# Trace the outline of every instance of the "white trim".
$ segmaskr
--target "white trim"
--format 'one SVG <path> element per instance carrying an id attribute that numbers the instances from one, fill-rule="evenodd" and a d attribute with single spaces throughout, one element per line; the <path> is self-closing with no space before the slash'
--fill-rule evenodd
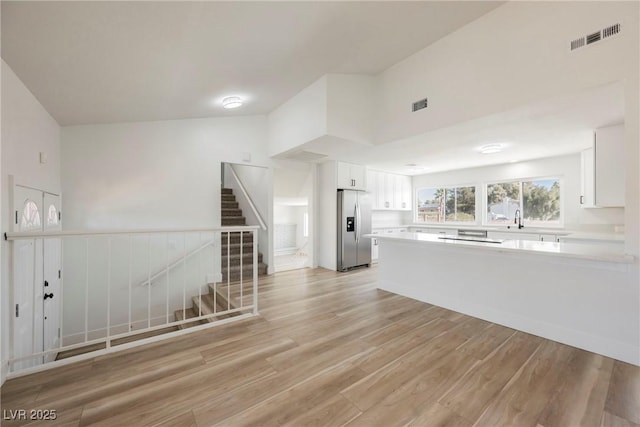
<path id="1" fill-rule="evenodd" d="M 44 371 L 84 360 L 92 359 L 104 355 L 114 353 L 136 347 L 165 340 L 171 338 L 196 332 L 206 329 L 251 318 L 256 317 L 255 313 L 247 313 L 242 315 L 200 325 L 177 331 L 167 333 L 156 336 L 118 345 L 107 349 L 94 351 L 89 353 L 82 354 L 57 361 L 50 362 L 45 364 L 15 372 L 9 372 L 7 379 L 15 378 L 38 372 Z M 197 319 L 189 319 L 189 321 L 197 321 Z"/>
<path id="2" fill-rule="evenodd" d="M 125 230 L 121 229 L 113 230 L 94 230 L 88 231 L 84 230 L 62 231 L 43 232 L 39 233 L 27 232 L 23 233 L 19 232 L 9 232 L 5 233 L 5 239 L 11 241 L 11 240 L 39 238 L 56 237 L 62 237 L 81 236 L 88 237 L 106 235 L 119 235 L 142 234 L 142 235 L 160 233 L 174 233 L 197 232 L 224 232 L 247 231 L 257 230 L 260 226 L 225 226 L 216 228 L 174 229 L 137 229 Z"/>

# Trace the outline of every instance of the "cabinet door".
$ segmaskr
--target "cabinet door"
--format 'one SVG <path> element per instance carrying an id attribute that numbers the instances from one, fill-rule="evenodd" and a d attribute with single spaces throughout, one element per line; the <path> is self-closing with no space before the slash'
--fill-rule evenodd
<path id="1" fill-rule="evenodd" d="M 337 185 L 338 189 L 353 189 L 353 183 L 351 177 L 350 164 L 341 162 L 337 162 Z"/>
<path id="2" fill-rule="evenodd" d="M 594 146 L 595 166 L 595 205 L 601 207 L 624 207 L 625 203 L 625 189 L 624 126 L 620 125 L 603 128 L 599 128 L 596 132 L 596 137 Z"/>
<path id="3" fill-rule="evenodd" d="M 393 196 L 394 201 L 393 205 L 395 210 L 400 210 L 404 209 L 403 204 L 403 176 L 399 175 L 393 175 L 394 185 L 394 198 Z"/>
<path id="4" fill-rule="evenodd" d="M 401 189 L 402 189 L 400 209 L 405 210 L 412 210 L 412 182 L 411 177 L 407 176 L 402 176 L 401 179 L 402 184 Z"/>
<path id="5" fill-rule="evenodd" d="M 384 203 L 383 207 L 386 209 L 394 209 L 395 201 L 394 196 L 395 198 L 395 182 L 394 175 L 386 173 L 384 173 Z"/>
<path id="6" fill-rule="evenodd" d="M 367 170 L 367 191 L 371 194 L 372 209 L 375 210 L 379 209 L 378 198 L 378 181 L 377 176 L 379 172 L 371 170 Z"/>
<path id="7" fill-rule="evenodd" d="M 594 204 L 594 186 L 595 182 L 594 177 L 595 170 L 594 165 L 594 150 L 592 147 L 581 152 L 581 167 L 582 171 L 580 204 L 584 207 L 592 207 Z"/>
<path id="8" fill-rule="evenodd" d="M 379 248 L 378 239 L 376 238 L 372 238 L 371 249 L 372 251 L 371 256 L 372 262 L 377 262 L 378 258 Z M 375 231 L 371 233 L 374 234 L 379 234 L 377 233 L 379 232 Z"/>
<path id="9" fill-rule="evenodd" d="M 352 188 L 359 190 L 366 190 L 366 168 L 361 165 L 350 164 L 350 179 L 353 184 Z"/>

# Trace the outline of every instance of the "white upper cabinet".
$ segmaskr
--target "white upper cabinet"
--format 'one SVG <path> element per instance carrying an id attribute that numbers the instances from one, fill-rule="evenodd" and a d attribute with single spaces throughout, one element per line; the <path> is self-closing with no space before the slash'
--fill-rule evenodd
<path id="1" fill-rule="evenodd" d="M 372 196 L 372 208 L 375 210 L 412 210 L 411 204 L 412 186 L 411 177 L 371 170 L 367 173 L 368 179 L 368 190 Z"/>
<path id="2" fill-rule="evenodd" d="M 337 162 L 337 183 L 338 189 L 366 190 L 366 170 L 365 166 L 342 162 Z"/>
<path id="3" fill-rule="evenodd" d="M 582 152 L 581 156 L 582 168 L 582 193 L 580 202 L 583 207 L 625 207 L 624 124 L 596 129 L 593 147 Z"/>

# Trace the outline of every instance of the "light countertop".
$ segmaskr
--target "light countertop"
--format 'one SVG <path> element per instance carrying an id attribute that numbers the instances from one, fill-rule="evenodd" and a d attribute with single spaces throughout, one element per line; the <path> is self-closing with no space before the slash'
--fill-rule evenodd
<path id="1" fill-rule="evenodd" d="M 491 232 L 512 233 L 517 240 L 517 234 L 533 234 L 554 235 L 574 240 L 595 240 L 615 242 L 624 242 L 625 238 L 623 233 L 608 233 L 575 231 L 564 229 L 552 229 L 530 228 L 526 227 L 520 230 L 516 228 L 512 228 L 508 229 L 504 227 L 468 225 L 470 226 L 458 225 L 422 224 L 412 224 L 408 225 L 386 226 L 373 227 L 372 231 L 388 230 L 412 228 L 455 230 L 461 229 L 484 230 Z"/>
<path id="2" fill-rule="evenodd" d="M 432 234 L 408 232 L 393 232 L 391 233 L 365 235 L 364 237 L 371 237 L 382 241 L 387 240 L 392 240 L 418 244 L 428 244 L 447 245 L 451 247 L 472 248 L 502 252 L 542 255 L 618 263 L 633 263 L 636 259 L 630 255 L 625 255 L 622 250 L 618 251 L 613 249 L 596 245 L 589 245 L 573 243 L 562 243 L 509 239 L 499 243 L 478 242 L 458 240 L 449 240 L 439 239 L 443 236 Z"/>

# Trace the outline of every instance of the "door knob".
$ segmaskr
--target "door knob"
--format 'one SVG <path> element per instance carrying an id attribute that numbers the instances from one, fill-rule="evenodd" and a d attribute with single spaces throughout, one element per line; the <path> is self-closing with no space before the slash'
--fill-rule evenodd
<path id="1" fill-rule="evenodd" d="M 44 296 L 44 300 L 48 299 L 49 298 L 53 298 L 54 294 L 52 293 L 48 293 L 50 294 L 45 293 Z"/>

